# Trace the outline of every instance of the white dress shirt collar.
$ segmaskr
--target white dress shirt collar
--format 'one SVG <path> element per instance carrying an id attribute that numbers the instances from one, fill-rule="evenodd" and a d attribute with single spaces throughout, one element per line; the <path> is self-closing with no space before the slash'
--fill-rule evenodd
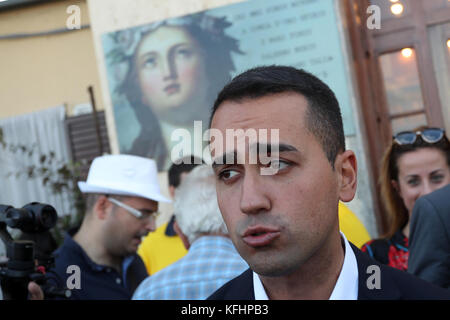
<path id="1" fill-rule="evenodd" d="M 358 268 L 355 255 L 351 247 L 344 234 L 341 232 L 342 238 L 345 244 L 345 251 L 344 260 L 338 279 L 329 299 L 330 300 L 357 300 L 358 294 Z M 253 271 L 253 280 L 255 300 L 269 300 L 259 276 Z"/>

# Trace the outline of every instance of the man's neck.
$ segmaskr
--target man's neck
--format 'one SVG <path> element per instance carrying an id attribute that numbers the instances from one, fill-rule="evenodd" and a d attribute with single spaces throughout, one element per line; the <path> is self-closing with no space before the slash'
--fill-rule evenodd
<path id="1" fill-rule="evenodd" d="M 101 240 L 99 236 L 101 232 L 95 232 L 89 228 L 86 224 L 83 223 L 78 232 L 73 236 L 73 240 L 79 244 L 91 260 L 97 264 L 111 267 L 115 269 L 121 274 L 121 270 L 122 258 L 115 257 L 109 254 L 106 249 L 103 245 Z"/>
<path id="2" fill-rule="evenodd" d="M 329 248 L 323 248 L 315 254 L 297 270 L 286 276 L 278 277 L 269 277 L 259 276 L 269 298 L 275 300 L 326 300 L 330 298 L 337 281 L 343 265 L 345 253 L 345 245 L 343 245 L 339 237 L 339 241 L 334 241 Z"/>

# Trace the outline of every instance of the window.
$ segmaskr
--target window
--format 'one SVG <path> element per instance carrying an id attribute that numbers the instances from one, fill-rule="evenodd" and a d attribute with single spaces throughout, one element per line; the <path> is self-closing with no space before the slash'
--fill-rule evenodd
<path id="1" fill-rule="evenodd" d="M 437 80 L 439 96 L 441 102 L 445 125 L 448 133 L 450 130 L 450 23 L 439 24 L 428 27 L 428 31 L 430 44 L 432 53 L 433 67 Z M 450 5 L 450 1 L 446 1 Z"/>
<path id="2" fill-rule="evenodd" d="M 416 58 L 416 54 L 414 48 L 405 48 L 398 51 L 383 54 L 379 56 L 379 62 L 383 77 L 383 84 L 385 89 L 389 116 L 393 133 L 401 131 L 413 129 L 421 125 L 426 125 L 427 123 L 424 107 Z"/>

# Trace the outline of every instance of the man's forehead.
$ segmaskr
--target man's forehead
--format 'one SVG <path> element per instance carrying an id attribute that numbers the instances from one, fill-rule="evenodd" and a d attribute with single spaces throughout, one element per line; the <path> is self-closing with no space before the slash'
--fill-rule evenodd
<path id="1" fill-rule="evenodd" d="M 304 116 L 307 106 L 307 101 L 303 96 L 293 93 L 282 93 L 251 99 L 245 99 L 237 101 L 225 101 L 219 106 L 214 115 L 211 122 L 211 128 L 209 129 L 210 149 L 212 157 L 221 157 L 225 154 L 244 153 L 258 149 L 265 145 L 268 146 L 290 145 L 300 150 L 300 145 L 296 144 L 298 137 L 304 133 L 308 133 L 304 124 Z"/>
<path id="2" fill-rule="evenodd" d="M 277 147 L 280 143 L 279 133 L 279 129 L 254 128 L 242 129 L 233 129 L 229 128 L 224 131 L 214 129 L 210 129 L 210 151 L 213 156 L 223 153 L 236 152 L 246 153 L 247 152 L 258 152 L 261 150 L 276 151 Z"/>
<path id="3" fill-rule="evenodd" d="M 240 128 L 245 130 L 250 129 L 278 129 L 282 130 L 304 127 L 305 117 L 306 111 L 308 107 L 308 101 L 302 96 L 295 93 L 281 93 L 255 98 L 251 98 L 234 101 L 224 101 L 216 110 L 211 120 L 210 128 L 220 130 L 224 132 L 228 129 L 236 129 Z"/>

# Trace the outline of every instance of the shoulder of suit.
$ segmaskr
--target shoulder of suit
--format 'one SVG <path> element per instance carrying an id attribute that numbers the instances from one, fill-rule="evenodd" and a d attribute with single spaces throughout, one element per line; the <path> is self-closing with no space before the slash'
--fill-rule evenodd
<path id="1" fill-rule="evenodd" d="M 450 291 L 436 286 L 406 272 L 379 263 L 369 257 L 355 247 L 353 247 L 357 259 L 359 275 L 359 299 L 408 300 L 424 300 L 429 299 L 431 300 L 450 299 Z M 369 285 L 373 279 L 375 269 L 378 269 L 380 277 L 379 287 Z M 378 266 L 378 268 L 373 268 L 373 266 Z"/>
<path id="2" fill-rule="evenodd" d="M 226 283 L 206 299 L 209 300 L 246 300 L 254 299 L 254 293 L 252 292 L 253 284 L 253 271 L 249 268 L 241 274 Z"/>

